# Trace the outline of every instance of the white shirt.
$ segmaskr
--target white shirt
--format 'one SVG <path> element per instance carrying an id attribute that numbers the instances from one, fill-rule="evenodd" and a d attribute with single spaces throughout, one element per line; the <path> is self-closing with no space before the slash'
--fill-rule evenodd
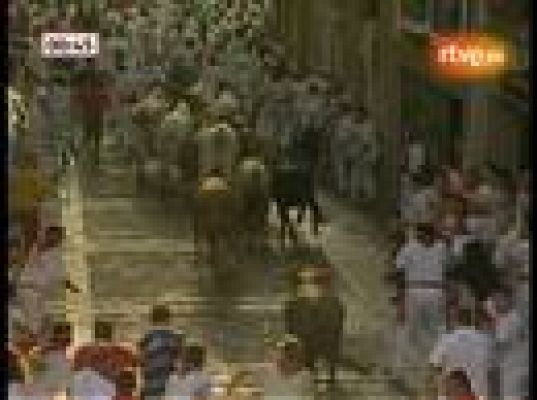
<path id="1" fill-rule="evenodd" d="M 77 372 L 72 379 L 71 394 L 72 398 L 79 400 L 112 400 L 116 393 L 116 389 L 115 385 L 104 378 L 96 372 L 85 368 L 84 370 Z"/>
<path id="2" fill-rule="evenodd" d="M 428 247 L 421 243 L 415 240 L 411 240 L 398 253 L 396 259 L 396 268 L 405 272 L 405 278 L 407 282 L 428 281 L 442 283 L 444 278 L 444 270 L 447 260 L 448 253 L 445 244 L 441 242 L 437 242 Z"/>
<path id="3" fill-rule="evenodd" d="M 43 391 L 42 388 L 37 385 L 26 384 L 20 383 L 10 383 L 8 387 L 8 399 L 11 400 L 52 400 L 52 398 Z"/>
<path id="4" fill-rule="evenodd" d="M 211 393 L 211 387 L 212 387 L 210 378 L 202 371 L 192 371 L 184 377 L 181 377 L 176 374 L 172 374 L 169 379 L 166 387 L 165 398 L 167 400 L 191 400 L 197 395 L 204 395 L 208 398 Z"/>
<path id="5" fill-rule="evenodd" d="M 33 248 L 28 265 L 23 269 L 19 278 L 19 284 L 21 289 L 30 289 L 44 295 L 48 295 L 54 293 L 58 288 L 63 279 L 65 279 L 65 269 L 62 257 L 62 252 L 61 248 L 54 248 L 43 252 L 39 252 Z"/>
<path id="6" fill-rule="evenodd" d="M 448 374 L 455 370 L 461 370 L 465 371 L 469 379 L 474 393 L 478 396 L 487 396 L 488 392 L 488 374 L 490 366 L 490 359 L 492 348 L 492 342 L 490 338 L 486 333 L 470 328 L 458 328 L 451 332 L 441 335 L 430 357 L 430 362 L 437 367 L 441 367 L 444 374 Z"/>
<path id="7" fill-rule="evenodd" d="M 44 355 L 45 368 L 43 372 L 36 378 L 38 383 L 43 386 L 46 390 L 52 394 L 55 394 L 64 390 L 67 386 L 71 371 L 70 370 L 70 364 L 65 351 L 52 351 Z"/>

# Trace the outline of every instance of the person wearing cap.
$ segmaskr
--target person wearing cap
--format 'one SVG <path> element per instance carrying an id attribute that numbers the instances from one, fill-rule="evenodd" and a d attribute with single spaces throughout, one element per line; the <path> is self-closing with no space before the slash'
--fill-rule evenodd
<path id="1" fill-rule="evenodd" d="M 139 351 L 141 366 L 142 378 L 141 387 L 141 400 L 149 400 L 164 395 L 169 377 L 183 349 L 183 335 L 174 331 L 170 326 L 170 321 L 171 317 L 169 307 L 162 305 L 157 305 L 152 308 L 151 317 L 152 327 L 144 336 L 139 345 Z"/>
<path id="2" fill-rule="evenodd" d="M 287 334 L 284 339 L 275 345 L 278 356 L 276 360 L 276 369 L 268 373 L 264 377 L 264 399 L 300 400 L 313 399 L 314 391 L 314 384 L 308 371 L 304 369 L 302 351 L 300 344 L 297 338 Z"/>

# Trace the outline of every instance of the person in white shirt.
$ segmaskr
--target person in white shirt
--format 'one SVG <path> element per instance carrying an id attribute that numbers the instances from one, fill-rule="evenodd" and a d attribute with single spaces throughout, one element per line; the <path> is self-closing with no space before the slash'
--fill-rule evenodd
<path id="1" fill-rule="evenodd" d="M 198 345 L 190 345 L 185 348 L 183 361 L 179 360 L 175 371 L 170 377 L 166 387 L 165 400 L 205 400 L 209 399 L 212 389 L 211 379 L 203 369 L 205 361 L 205 351 L 203 347 Z"/>
<path id="2" fill-rule="evenodd" d="M 32 250 L 28 263 L 22 271 L 18 282 L 16 302 L 22 324 L 37 336 L 42 338 L 46 336 L 44 330 L 49 304 L 59 289 L 66 288 L 74 292 L 80 291 L 66 276 L 61 245 L 66 234 L 62 227 L 49 227 L 44 233 Z"/>
<path id="3" fill-rule="evenodd" d="M 495 333 L 497 344 L 497 353 L 500 372 L 500 391 L 503 399 L 518 400 L 527 396 L 529 389 L 529 367 L 530 363 L 529 356 L 530 352 L 529 341 L 530 332 L 529 305 L 529 287 L 526 274 L 523 273 L 516 277 L 513 287 L 511 301 L 504 310 L 499 310 L 496 320 Z"/>
<path id="4" fill-rule="evenodd" d="M 68 389 L 68 394 L 71 398 L 79 400 L 112 400 L 116 394 L 116 388 L 115 384 L 106 379 L 97 372 L 88 368 L 85 368 L 74 373 Z"/>
<path id="5" fill-rule="evenodd" d="M 399 272 L 404 275 L 405 329 L 407 341 L 405 352 L 408 352 L 408 359 L 415 367 L 423 364 L 422 356 L 430 351 L 441 329 L 445 324 L 445 309 L 444 276 L 448 253 L 445 244 L 441 241 L 435 239 L 433 224 L 422 223 L 417 226 L 417 238 L 409 240 L 396 256 L 396 266 Z M 420 376 L 413 376 L 418 381 L 422 380 Z"/>
<path id="6" fill-rule="evenodd" d="M 470 380 L 473 393 L 480 399 L 487 399 L 489 394 L 489 374 L 491 366 L 491 358 L 493 347 L 493 343 L 488 333 L 482 330 L 476 329 L 471 310 L 461 309 L 458 313 L 458 317 L 457 326 L 451 331 L 440 336 L 433 350 L 430 355 L 430 364 L 438 369 L 441 375 L 445 378 L 453 371 L 460 370 L 464 371 Z"/>
<path id="7" fill-rule="evenodd" d="M 276 345 L 279 351 L 279 356 L 276 363 L 276 369 L 266 373 L 264 377 L 264 396 L 265 400 L 299 400 L 313 399 L 314 393 L 313 381 L 309 373 L 303 366 L 301 359 L 301 348 L 297 339 L 290 337 Z"/>

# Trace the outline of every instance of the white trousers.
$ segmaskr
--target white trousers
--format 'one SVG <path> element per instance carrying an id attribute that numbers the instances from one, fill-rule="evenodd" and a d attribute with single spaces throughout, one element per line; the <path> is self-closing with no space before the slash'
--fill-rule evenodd
<path id="1" fill-rule="evenodd" d="M 401 360 L 408 364 L 407 367 L 408 374 L 405 374 L 411 385 L 417 386 L 423 383 L 427 373 L 428 358 L 435 344 L 441 329 L 445 324 L 445 302 L 443 289 L 435 289 L 409 288 L 406 292 L 405 305 L 406 319 L 402 341 L 403 345 Z"/>

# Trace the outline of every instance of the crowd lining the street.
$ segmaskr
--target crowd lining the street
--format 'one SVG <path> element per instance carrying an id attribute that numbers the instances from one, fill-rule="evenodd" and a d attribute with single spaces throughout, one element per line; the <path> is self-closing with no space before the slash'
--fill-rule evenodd
<path id="1" fill-rule="evenodd" d="M 528 171 L 511 180 L 492 168 L 479 171 L 463 171 L 451 165 L 435 171 L 410 156 L 401 175 L 400 226 L 394 258 L 399 322 L 395 368 L 409 387 L 451 399 L 499 396 L 503 399 L 528 399 L 529 310 L 528 289 L 530 217 Z M 10 242 L 11 303 L 13 314 L 9 347 L 10 369 L 10 397 L 45 399 L 65 391 L 78 400 L 91 393 L 112 399 L 149 398 L 187 398 L 200 400 L 221 396 L 231 399 L 282 398 L 313 398 L 317 354 L 329 362 L 330 382 L 334 383 L 344 310 L 331 286 L 330 271 L 322 265 L 303 265 L 297 273 L 296 297 L 285 306 L 286 329 L 293 335 L 267 345 L 267 371 L 237 371 L 219 394 L 205 364 L 206 349 L 201 344 L 188 344 L 185 334 L 169 328 L 170 313 L 164 306 L 153 307 L 152 328 L 136 348 L 114 342 L 113 327 L 108 321 L 95 321 L 94 342 L 73 349 L 70 323 L 49 320 L 46 303 L 60 287 L 76 292 L 80 290 L 62 274 L 61 244 L 65 236 L 63 227 L 49 226 L 41 216 L 41 206 L 52 192 L 39 172 L 35 155 L 29 154 L 13 174 L 14 188 L 10 221 L 15 227 Z M 323 73 L 301 75 L 283 65 L 281 48 L 272 42 L 272 49 L 259 52 L 268 71 L 262 80 L 262 96 L 253 96 L 251 89 L 221 83 L 217 65 L 205 66 L 200 84 L 167 105 L 162 92 L 152 91 L 132 114 L 141 115 L 143 128 L 153 141 L 134 144 L 134 153 L 150 171 L 151 157 L 161 158 L 172 143 L 185 144 L 178 138 L 195 129 L 201 143 L 194 176 L 212 174 L 216 170 L 229 177 L 241 156 L 261 156 L 268 165 L 273 157 L 303 163 L 323 186 L 355 201 L 376 199 L 375 176 L 381 157 L 371 118 L 363 107 L 354 107 L 352 97 Z M 188 177 L 191 159 L 177 163 L 175 152 L 166 166 L 168 179 Z M 158 121 L 158 135 L 143 121 L 145 117 Z M 328 330 L 315 321 L 329 322 Z M 228 141 L 217 145 L 219 135 Z"/>
<path id="2" fill-rule="evenodd" d="M 397 350 L 394 362 L 401 378 L 414 390 L 424 390 L 450 398 L 486 398 L 519 399 L 529 398 L 529 304 L 528 281 L 530 262 L 529 238 L 531 234 L 530 179 L 528 170 L 517 171 L 511 175 L 493 165 L 462 171 L 457 165 L 447 165 L 436 170 L 427 165 L 419 141 L 415 141 L 401 173 L 400 217 L 394 254 L 395 276 L 398 295 L 394 302 L 398 310 Z"/>

